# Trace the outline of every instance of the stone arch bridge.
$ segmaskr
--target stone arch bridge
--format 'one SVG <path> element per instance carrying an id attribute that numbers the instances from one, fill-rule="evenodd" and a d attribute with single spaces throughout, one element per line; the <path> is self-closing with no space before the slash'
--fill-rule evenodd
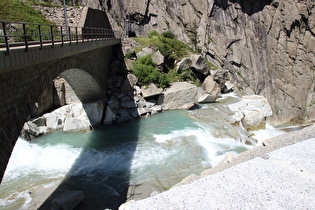
<path id="1" fill-rule="evenodd" d="M 24 123 L 30 118 L 32 108 L 37 101 L 42 93 L 51 83 L 56 77 L 60 75 L 71 85 L 78 97 L 83 102 L 87 102 L 97 100 L 104 99 L 107 87 L 107 79 L 109 72 L 109 64 L 114 52 L 119 50 L 121 40 L 113 36 L 106 38 L 99 36 L 97 40 L 90 37 L 80 41 L 76 40 L 53 44 L 41 43 L 34 46 L 16 46 L 10 49 L 0 48 L 0 96 L 1 100 L 0 107 L 0 182 L 2 179 L 10 156 Z"/>

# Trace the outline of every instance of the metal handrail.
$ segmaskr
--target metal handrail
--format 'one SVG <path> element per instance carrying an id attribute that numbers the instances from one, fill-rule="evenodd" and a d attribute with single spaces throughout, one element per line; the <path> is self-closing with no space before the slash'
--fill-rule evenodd
<path id="1" fill-rule="evenodd" d="M 31 23 L 16 22 L 12 22 L 0 21 L 0 49 L 5 48 L 8 55 L 13 47 L 24 47 L 24 49 L 27 53 L 29 46 L 39 45 L 39 48 L 42 49 L 44 45 L 54 47 L 57 43 L 63 46 L 66 44 L 77 44 L 87 42 L 100 41 L 110 39 L 121 38 L 118 32 L 111 29 L 102 28 L 84 27 L 67 27 L 60 25 L 37 24 Z"/>

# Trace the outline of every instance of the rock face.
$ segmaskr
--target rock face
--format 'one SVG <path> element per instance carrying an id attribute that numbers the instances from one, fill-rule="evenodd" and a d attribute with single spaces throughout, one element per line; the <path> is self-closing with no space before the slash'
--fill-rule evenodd
<path id="1" fill-rule="evenodd" d="M 195 30 L 200 41 L 197 45 L 209 61 L 220 67 L 229 71 L 232 75 L 232 79 L 236 85 L 235 89 L 243 93 L 264 95 L 270 102 L 273 110 L 278 119 L 284 121 L 298 118 L 302 116 L 309 120 L 315 119 L 315 96 L 314 92 L 315 80 L 315 6 L 313 1 L 295 0 L 280 1 L 276 0 L 210 0 L 206 1 L 200 0 L 186 1 L 176 0 L 172 1 L 160 0 L 153 0 L 140 2 L 133 0 L 121 0 L 119 1 L 107 1 L 105 7 L 111 19 L 112 24 L 119 28 L 119 24 L 124 27 L 125 16 L 129 14 L 130 33 L 139 36 L 146 36 L 149 31 L 154 30 L 160 33 L 169 30 L 175 33 L 178 39 L 187 43 L 191 43 L 188 31 L 194 30 L 193 23 L 198 26 Z M 117 22 L 117 17 L 120 17 L 120 23 Z"/>

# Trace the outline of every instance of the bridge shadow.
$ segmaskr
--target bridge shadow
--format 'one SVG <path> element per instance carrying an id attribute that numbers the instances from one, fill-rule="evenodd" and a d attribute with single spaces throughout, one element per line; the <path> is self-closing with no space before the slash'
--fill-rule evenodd
<path id="1" fill-rule="evenodd" d="M 67 174 L 62 182 L 57 188 L 46 200 L 40 207 L 39 209 L 51 209 L 53 200 L 62 194 L 67 191 L 82 191 L 84 194 L 84 199 L 75 209 L 79 210 L 88 209 L 118 209 L 120 205 L 126 201 L 129 195 L 127 195 L 129 186 L 132 160 L 137 146 L 139 126 L 140 120 L 132 120 L 127 122 L 101 127 L 93 131 L 92 135 L 88 143 L 82 151 L 70 170 Z"/>
<path id="2" fill-rule="evenodd" d="M 133 119 L 126 122 L 103 126 L 93 130 L 90 137 L 89 141 L 82 150 L 79 156 L 61 183 L 39 208 L 41 210 L 52 209 L 52 202 L 59 197 L 65 192 L 70 191 L 81 191 L 85 194 L 83 201 L 73 209 L 79 210 L 94 209 L 92 210 L 105 209 L 118 209 L 120 205 L 126 201 L 130 195 L 128 195 L 128 191 L 130 184 L 132 162 L 137 146 L 139 135 L 140 119 Z M 133 88 L 128 86 L 126 94 L 130 96 L 133 95 Z M 119 48 L 118 53 L 117 58 L 123 52 Z M 111 70 L 123 68 L 119 65 Z M 133 108 L 130 112 L 135 112 L 137 108 Z M 127 74 L 119 78 L 126 78 Z M 119 64 L 124 65 L 123 61 Z M 130 107 L 137 107 L 135 105 Z"/>

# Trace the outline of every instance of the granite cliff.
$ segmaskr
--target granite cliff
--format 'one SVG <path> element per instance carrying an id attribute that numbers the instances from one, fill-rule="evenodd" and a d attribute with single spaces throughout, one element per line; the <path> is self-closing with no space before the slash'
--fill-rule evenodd
<path id="1" fill-rule="evenodd" d="M 173 31 L 178 39 L 196 48 L 207 60 L 230 73 L 230 78 L 238 91 L 248 94 L 257 94 L 265 96 L 271 104 L 274 115 L 274 120 L 282 122 L 300 120 L 311 121 L 315 120 L 315 10 L 315 0 L 171 0 L 81 0 L 76 2 L 92 8 L 106 10 L 113 28 L 122 32 L 132 36 L 147 36 L 148 32 L 155 30 L 160 33 L 164 31 Z M 57 4 L 60 0 L 52 0 Z"/>
<path id="2" fill-rule="evenodd" d="M 315 119 L 315 96 L 314 92 L 315 78 L 315 1 L 289 0 L 203 0 L 144 0 L 140 1 L 130 0 L 105 0 L 99 7 L 107 11 L 114 27 L 123 30 L 129 25 L 129 34 L 135 36 L 146 36 L 149 31 L 154 30 L 161 32 L 169 30 L 175 33 L 178 39 L 193 45 L 190 35 L 195 32 L 198 38 L 197 47 L 208 60 L 221 68 L 228 70 L 239 91 L 249 94 L 259 94 L 268 98 L 275 114 L 275 120 L 286 121 L 302 119 L 311 121 Z M 128 24 L 126 24 L 126 17 L 128 17 Z"/>

